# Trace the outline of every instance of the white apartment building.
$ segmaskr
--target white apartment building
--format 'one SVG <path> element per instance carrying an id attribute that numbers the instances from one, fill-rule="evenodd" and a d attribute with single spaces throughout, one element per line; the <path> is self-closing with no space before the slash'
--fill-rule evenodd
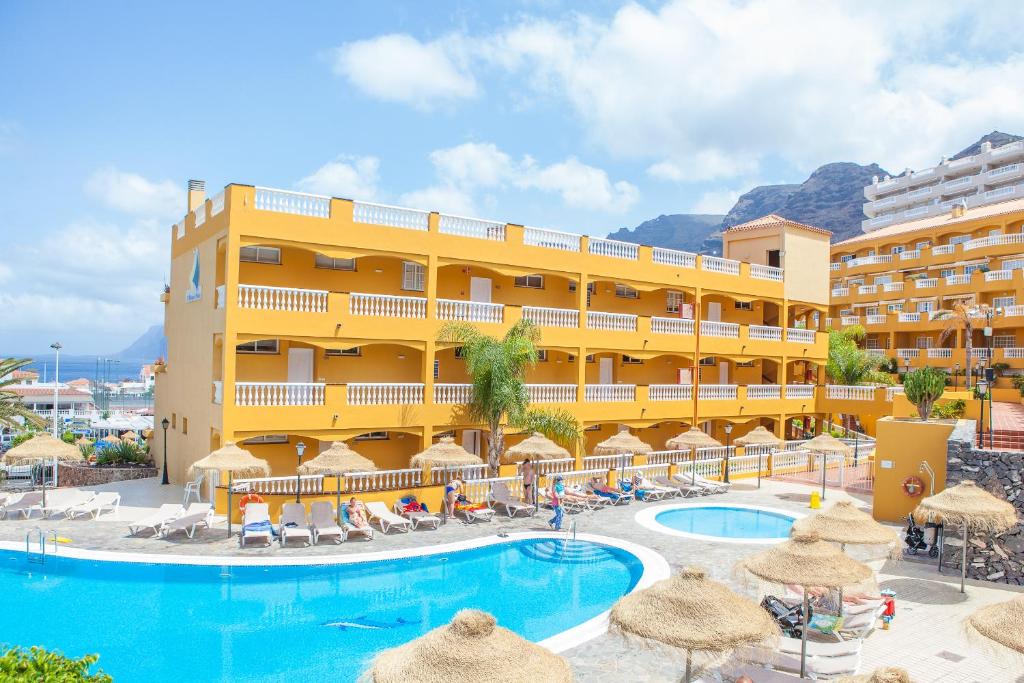
<path id="1" fill-rule="evenodd" d="M 863 189 L 866 200 L 863 210 L 867 218 L 862 223 L 862 230 L 867 233 L 891 225 L 951 212 L 952 205 L 959 204 L 971 208 L 1024 197 L 1024 141 L 1017 141 L 993 148 L 988 142 L 982 144 L 979 154 L 954 160 L 944 159 L 935 167 L 914 171 L 908 169 L 898 177 L 873 178 L 873 183 Z"/>

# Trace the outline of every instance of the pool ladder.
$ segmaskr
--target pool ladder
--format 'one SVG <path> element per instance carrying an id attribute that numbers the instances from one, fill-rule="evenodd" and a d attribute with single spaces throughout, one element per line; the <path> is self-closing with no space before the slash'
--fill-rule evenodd
<path id="1" fill-rule="evenodd" d="M 48 538 L 53 541 L 53 554 L 56 555 L 58 546 L 57 534 L 56 530 L 52 529 L 44 532 L 40 527 L 35 527 L 27 532 L 25 538 L 27 561 L 34 564 L 44 564 L 46 556 L 46 542 Z M 31 548 L 33 539 L 37 539 L 38 543 L 38 552 L 33 553 Z"/>
<path id="2" fill-rule="evenodd" d="M 577 525 L 577 521 L 574 519 L 570 521 L 569 525 L 566 530 L 566 541 L 570 540 L 575 541 L 576 539 Z"/>

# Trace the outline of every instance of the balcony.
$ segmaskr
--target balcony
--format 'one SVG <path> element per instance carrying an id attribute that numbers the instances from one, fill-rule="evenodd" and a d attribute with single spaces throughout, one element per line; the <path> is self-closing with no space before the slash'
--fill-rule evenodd
<path id="1" fill-rule="evenodd" d="M 702 269 L 711 272 L 720 273 L 730 275 L 740 275 L 740 262 L 738 261 L 712 256 L 704 256 L 702 259 Z"/>
<path id="2" fill-rule="evenodd" d="M 970 284 L 971 276 L 968 274 L 959 274 L 957 275 L 949 276 L 944 279 L 947 286 L 957 286 Z"/>
<path id="3" fill-rule="evenodd" d="M 925 289 L 934 288 L 938 286 L 938 278 L 921 278 L 919 279 L 913 280 L 916 289 Z"/>
<path id="4" fill-rule="evenodd" d="M 573 252 L 580 252 L 581 235 L 531 227 L 524 227 L 523 244 L 530 246 L 534 246 Z"/>
<path id="5" fill-rule="evenodd" d="M 653 262 L 682 268 L 692 269 L 696 267 L 696 254 L 682 251 L 658 247 L 653 248 L 652 257 Z"/>
<path id="6" fill-rule="evenodd" d="M 807 329 L 797 328 L 788 328 L 786 331 L 786 337 L 787 341 L 795 343 L 808 343 L 812 344 L 816 342 L 816 331 Z"/>
<path id="7" fill-rule="evenodd" d="M 628 331 L 632 332 L 637 330 L 637 316 L 627 314 L 587 311 L 586 321 L 588 329 L 611 331 Z"/>
<path id="8" fill-rule="evenodd" d="M 782 328 L 778 327 L 758 325 L 750 325 L 748 328 L 748 338 L 753 340 L 774 341 L 781 341 L 783 332 Z"/>
<path id="9" fill-rule="evenodd" d="M 874 295 L 878 293 L 878 285 L 862 285 L 858 287 L 858 295 Z"/>
<path id="10" fill-rule="evenodd" d="M 872 314 L 866 316 L 866 325 L 882 325 L 886 324 L 888 316 L 881 314 Z"/>
<path id="11" fill-rule="evenodd" d="M 964 251 L 971 251 L 996 246 L 1024 244 L 1024 233 L 1010 233 L 1006 234 L 996 235 L 970 240 L 963 243 L 963 247 Z"/>
<path id="12" fill-rule="evenodd" d="M 347 383 L 347 396 L 348 404 L 353 406 L 372 405 L 412 405 L 424 403 L 424 383 Z"/>
<path id="13" fill-rule="evenodd" d="M 781 268 L 757 264 L 751 264 L 750 269 L 750 276 L 755 279 L 771 280 L 781 282 L 783 281 L 783 272 Z"/>
<path id="14" fill-rule="evenodd" d="M 694 335 L 695 323 L 693 319 L 674 318 L 651 317 L 651 329 L 652 333 L 661 334 Z"/>
<path id="15" fill-rule="evenodd" d="M 422 319 L 426 318 L 427 299 L 422 297 L 401 296 L 376 294 L 352 293 L 349 298 L 350 304 L 350 314 L 357 316 L 367 316 L 391 318 L 405 318 Z"/>
<path id="16" fill-rule="evenodd" d="M 263 407 L 268 406 L 276 407 L 285 406 L 315 406 L 324 405 L 325 384 L 321 383 L 256 382 L 235 382 L 235 405 L 248 407 L 253 406 Z"/>
<path id="17" fill-rule="evenodd" d="M 724 400 L 736 400 L 737 396 L 738 386 L 726 384 L 700 384 L 698 387 L 698 400 L 709 400 L 713 401 Z"/>
<path id="18" fill-rule="evenodd" d="M 788 399 L 808 399 L 814 397 L 814 393 L 815 385 L 811 384 L 794 384 L 785 386 L 785 397 Z"/>
<path id="19" fill-rule="evenodd" d="M 584 400 L 587 402 L 634 402 L 636 399 L 636 385 L 618 384 L 586 384 L 584 390 Z"/>
<path id="20" fill-rule="evenodd" d="M 956 249 L 956 244 L 949 244 L 945 245 L 936 245 L 931 248 L 931 252 L 933 256 L 944 256 L 949 255 L 954 253 Z"/>
<path id="21" fill-rule="evenodd" d="M 945 194 L 952 191 L 966 188 L 976 183 L 979 177 L 970 175 L 947 181 L 942 184 L 942 188 Z"/>
<path id="22" fill-rule="evenodd" d="M 308 313 L 320 313 L 327 312 L 329 291 L 321 290 L 313 290 L 239 284 L 238 289 L 238 307 L 243 308 L 250 308 L 260 310 L 288 311 Z"/>
<path id="23" fill-rule="evenodd" d="M 523 306 L 523 318 L 532 322 L 536 325 L 542 327 L 575 328 L 579 328 L 579 311 L 574 309 L 565 309 L 541 307 Z"/>
<path id="24" fill-rule="evenodd" d="M 914 249 L 901 252 L 899 256 L 901 261 L 915 260 L 921 257 L 921 249 Z"/>
<path id="25" fill-rule="evenodd" d="M 839 287 L 831 290 L 831 296 L 834 298 L 844 297 L 850 295 L 850 287 Z"/>
<path id="26" fill-rule="evenodd" d="M 985 282 L 1004 281 L 1008 281 L 1013 279 L 1013 270 L 994 270 L 983 273 Z"/>
<path id="27" fill-rule="evenodd" d="M 591 237 L 589 241 L 589 253 L 596 255 L 629 260 L 638 260 L 639 245 L 632 243 Z"/>
<path id="28" fill-rule="evenodd" d="M 688 401 L 693 399 L 692 385 L 686 384 L 663 384 L 661 385 L 650 385 L 649 390 L 648 397 L 650 401 Z"/>
<path id="29" fill-rule="evenodd" d="M 1024 174 L 1024 164 L 1018 163 L 1014 163 L 991 170 L 987 172 L 987 177 L 989 181 L 1003 181 L 1018 177 Z"/>
<path id="30" fill-rule="evenodd" d="M 847 262 L 847 267 L 851 269 L 860 266 L 871 265 L 888 264 L 892 262 L 893 258 L 891 254 L 875 254 L 852 259 Z"/>
<path id="31" fill-rule="evenodd" d="M 445 321 L 479 322 L 499 324 L 504 321 L 504 304 L 441 299 L 437 299 L 437 319 Z"/>
<path id="32" fill-rule="evenodd" d="M 861 325 L 861 320 L 860 316 L 842 316 L 840 320 L 841 320 L 841 325 L 846 326 Z"/>
<path id="33" fill-rule="evenodd" d="M 891 282 L 889 283 L 884 283 L 882 286 L 883 292 L 889 293 L 894 292 L 902 292 L 904 288 L 904 282 Z"/>
<path id="34" fill-rule="evenodd" d="M 828 399 L 839 400 L 873 401 L 875 397 L 875 387 L 870 386 L 826 385 L 826 395 Z"/>
<path id="35" fill-rule="evenodd" d="M 763 384 L 761 385 L 748 385 L 746 394 L 748 399 L 753 400 L 779 400 L 781 397 L 782 386 L 778 385 Z"/>
<path id="36" fill-rule="evenodd" d="M 700 333 L 702 336 L 723 338 L 739 338 L 739 324 L 705 320 L 700 321 Z"/>
<path id="37" fill-rule="evenodd" d="M 932 359 L 947 359 L 952 358 L 953 349 L 949 348 L 927 348 L 927 358 Z"/>
<path id="38" fill-rule="evenodd" d="M 900 348 L 896 350 L 896 356 L 901 359 L 904 360 L 916 359 L 920 357 L 921 353 L 921 349 L 917 348 Z"/>

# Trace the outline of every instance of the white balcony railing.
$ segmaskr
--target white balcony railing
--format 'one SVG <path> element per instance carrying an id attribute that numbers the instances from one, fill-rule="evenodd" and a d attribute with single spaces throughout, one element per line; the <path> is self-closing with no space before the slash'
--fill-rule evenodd
<path id="1" fill-rule="evenodd" d="M 324 383 L 261 382 L 235 382 L 235 405 L 240 406 L 311 406 L 324 404 L 325 388 Z"/>
<path id="2" fill-rule="evenodd" d="M 523 240 L 525 245 L 542 247 L 574 252 L 580 252 L 581 235 L 531 227 L 525 227 Z"/>
<path id="3" fill-rule="evenodd" d="M 878 290 L 878 285 L 862 285 L 858 287 L 858 295 L 872 295 L 877 294 Z"/>
<path id="4" fill-rule="evenodd" d="M 328 311 L 328 292 L 323 290 L 313 290 L 256 285 L 240 284 L 238 288 L 238 307 L 262 310 L 289 311 L 307 313 L 324 313 Z"/>
<path id="5" fill-rule="evenodd" d="M 904 284 L 901 280 L 901 282 L 897 282 L 885 283 L 882 286 L 884 292 L 902 292 L 904 288 Z"/>
<path id="6" fill-rule="evenodd" d="M 989 178 L 1001 178 L 1001 177 L 1013 175 L 1020 172 L 1024 166 L 1019 163 L 1015 163 L 1004 166 L 988 171 Z"/>
<path id="7" fill-rule="evenodd" d="M 838 297 L 844 297 L 850 295 L 850 287 L 838 287 L 831 290 L 831 296 L 835 298 Z"/>
<path id="8" fill-rule="evenodd" d="M 633 402 L 636 398 L 636 386 L 624 384 L 589 384 L 585 386 L 585 402 Z"/>
<path id="9" fill-rule="evenodd" d="M 1024 244 L 1024 233 L 1009 233 L 1007 234 L 995 235 L 974 239 L 963 243 L 963 250 L 967 251 L 994 246 Z"/>
<path id="10" fill-rule="evenodd" d="M 504 304 L 500 304 L 459 300 L 437 299 L 436 315 L 438 320 L 449 321 L 479 322 L 490 323 L 503 323 Z"/>
<path id="11" fill-rule="evenodd" d="M 933 246 L 931 250 L 933 256 L 949 255 L 955 252 L 956 244 L 949 244 L 945 245 L 941 245 Z"/>
<path id="12" fill-rule="evenodd" d="M 943 187 L 944 190 L 949 190 L 968 186 L 977 181 L 977 177 L 972 175 L 973 176 L 966 176 L 944 182 Z"/>
<path id="13" fill-rule="evenodd" d="M 810 343 L 812 344 L 816 342 L 816 331 L 802 328 L 787 328 L 786 333 L 786 337 L 787 341 L 797 343 Z"/>
<path id="14" fill-rule="evenodd" d="M 984 278 L 986 282 L 997 281 L 1008 281 L 1013 279 L 1013 270 L 993 270 L 984 273 Z"/>
<path id="15" fill-rule="evenodd" d="M 1004 316 L 1016 317 L 1017 316 L 1024 316 L 1024 305 L 1015 305 L 1011 306 L 1006 306 L 1001 309 Z"/>
<path id="16" fill-rule="evenodd" d="M 260 210 L 271 211 L 312 217 L 325 218 L 330 218 L 330 198 L 325 196 L 259 187 L 255 187 L 255 209 Z"/>
<path id="17" fill-rule="evenodd" d="M 574 309 L 567 309 L 540 307 L 524 306 L 522 309 L 523 318 L 532 322 L 540 327 L 579 328 L 579 311 Z"/>
<path id="18" fill-rule="evenodd" d="M 589 238 L 589 253 L 616 258 L 631 260 L 637 260 L 639 245 L 632 243 L 593 237 Z"/>
<path id="19" fill-rule="evenodd" d="M 947 359 L 952 357 L 952 348 L 947 348 L 938 347 L 934 348 L 928 348 L 926 354 L 929 359 Z"/>
<path id="20" fill-rule="evenodd" d="M 841 263 L 837 262 L 831 262 L 829 268 L 830 266 L 830 271 L 837 271 L 841 269 L 842 265 Z"/>
<path id="21" fill-rule="evenodd" d="M 265 495 L 294 495 L 298 490 L 301 494 L 312 495 L 322 494 L 324 474 L 311 475 L 233 479 L 232 490 L 239 493 L 250 492 Z"/>
<path id="22" fill-rule="evenodd" d="M 781 268 L 758 264 L 751 264 L 750 269 L 750 276 L 755 279 L 759 279 L 783 282 L 783 271 Z"/>
<path id="23" fill-rule="evenodd" d="M 692 385 L 686 384 L 653 384 L 649 386 L 649 400 L 654 401 L 683 401 L 692 400 Z"/>
<path id="24" fill-rule="evenodd" d="M 781 398 L 781 385 L 760 384 L 762 385 L 747 385 L 747 398 L 753 400 L 777 400 Z"/>
<path id="25" fill-rule="evenodd" d="M 526 384 L 528 395 L 531 403 L 576 403 L 577 385 L 573 384 Z"/>
<path id="26" fill-rule="evenodd" d="M 1024 348 L 1018 347 L 1005 347 L 1000 350 L 1004 359 L 1020 359 L 1024 358 Z"/>
<path id="27" fill-rule="evenodd" d="M 406 468 L 408 469 L 387 470 L 368 472 L 358 472 L 348 473 L 344 475 L 346 493 L 357 493 L 373 491 L 400 489 L 405 489 L 422 486 L 423 468 Z"/>
<path id="28" fill-rule="evenodd" d="M 740 325 L 736 323 L 702 320 L 700 323 L 700 332 L 702 336 L 728 338 L 739 338 L 739 333 Z"/>
<path id="29" fill-rule="evenodd" d="M 736 400 L 738 390 L 737 385 L 727 384 L 700 384 L 698 387 L 698 400 Z"/>
<path id="30" fill-rule="evenodd" d="M 986 200 L 1009 196 L 1017 194 L 1022 190 L 1024 190 L 1024 185 L 1013 185 L 1011 186 L 1006 186 L 989 190 L 984 193 L 984 197 Z"/>
<path id="31" fill-rule="evenodd" d="M 861 324 L 861 320 L 860 316 L 842 316 L 840 320 L 843 326 L 859 325 Z"/>
<path id="32" fill-rule="evenodd" d="M 938 278 L 922 278 L 920 279 L 914 280 L 916 290 L 917 289 L 921 289 L 934 288 L 938 286 Z"/>
<path id="33" fill-rule="evenodd" d="M 876 325 L 885 324 L 887 321 L 887 315 L 877 314 L 866 315 L 866 325 Z"/>
<path id="34" fill-rule="evenodd" d="M 865 400 L 869 401 L 874 399 L 875 389 L 873 386 L 839 385 L 827 385 L 826 390 L 826 394 L 827 398 L 835 400 Z"/>
<path id="35" fill-rule="evenodd" d="M 397 318 L 426 318 L 426 299 L 421 297 L 400 296 L 379 294 L 351 293 L 350 298 L 350 311 L 351 315 Z"/>
<path id="36" fill-rule="evenodd" d="M 431 483 L 435 485 L 443 485 L 457 478 L 463 481 L 472 481 L 486 478 L 489 474 L 489 465 L 485 463 L 475 465 L 441 466 L 431 468 Z"/>
<path id="37" fill-rule="evenodd" d="M 758 325 L 748 325 L 748 338 L 754 340 L 777 341 L 782 341 L 782 327 Z"/>
<path id="38" fill-rule="evenodd" d="M 986 359 L 991 358 L 992 354 L 992 350 L 988 348 L 984 347 L 973 347 L 972 350 L 972 359 Z"/>
<path id="39" fill-rule="evenodd" d="M 911 359 L 916 359 L 920 357 L 921 348 L 899 348 L 895 350 L 898 358 L 906 360 Z"/>
<path id="40" fill-rule="evenodd" d="M 790 399 L 796 399 L 813 398 L 815 385 L 809 384 L 791 384 L 785 386 L 785 398 Z"/>
<path id="41" fill-rule="evenodd" d="M 472 396 L 472 384 L 435 383 L 433 402 L 436 404 L 456 404 L 463 405 L 468 404 Z"/>
<path id="42" fill-rule="evenodd" d="M 663 334 L 694 335 L 694 319 L 651 317 L 651 329 L 652 333 Z"/>
<path id="43" fill-rule="evenodd" d="M 682 251 L 658 247 L 653 247 L 652 259 L 654 263 L 664 264 L 684 268 L 695 268 L 696 264 L 696 254 Z"/>
<path id="44" fill-rule="evenodd" d="M 916 312 L 899 312 L 898 315 L 898 322 L 902 323 L 913 322 L 921 322 L 921 314 Z"/>
<path id="45" fill-rule="evenodd" d="M 876 254 L 855 258 L 847 262 L 848 268 L 853 268 L 858 266 L 867 265 L 887 264 L 892 262 L 892 254 L 886 254 L 880 255 Z"/>
<path id="46" fill-rule="evenodd" d="M 885 400 L 888 402 L 892 402 L 895 395 L 901 395 L 905 393 L 904 386 L 891 386 L 886 388 L 886 394 Z"/>
<path id="47" fill-rule="evenodd" d="M 424 400 L 424 384 L 420 383 L 347 383 L 347 401 L 349 405 L 395 405 L 422 404 Z"/>
<path id="48" fill-rule="evenodd" d="M 959 274 L 946 277 L 945 281 L 948 286 L 950 286 L 970 284 L 971 278 L 971 274 Z"/>
<path id="49" fill-rule="evenodd" d="M 498 222 L 445 214 L 439 214 L 439 232 L 441 233 L 494 241 L 505 241 L 505 224 Z"/>
<path id="50" fill-rule="evenodd" d="M 429 227 L 429 211 L 356 201 L 353 205 L 353 219 L 355 223 L 381 225 L 419 231 L 427 231 Z"/>
<path id="51" fill-rule="evenodd" d="M 588 311 L 586 318 L 588 329 L 592 329 L 612 331 L 636 331 L 637 327 L 637 315 L 592 311 Z"/>
<path id="52" fill-rule="evenodd" d="M 740 261 L 711 256 L 703 256 L 701 262 L 701 269 L 706 271 L 731 275 L 738 275 L 740 272 Z"/>
<path id="53" fill-rule="evenodd" d="M 920 258 L 921 254 L 920 249 L 916 249 L 912 250 L 908 250 L 900 253 L 900 260 L 903 261 L 910 260 L 914 260 Z"/>

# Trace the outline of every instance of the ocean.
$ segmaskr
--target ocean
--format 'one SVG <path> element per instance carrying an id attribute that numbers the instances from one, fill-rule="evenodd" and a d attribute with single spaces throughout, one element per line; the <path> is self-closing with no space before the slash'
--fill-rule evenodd
<path id="1" fill-rule="evenodd" d="M 70 356 L 62 355 L 60 359 L 60 381 L 68 381 L 80 378 L 85 378 L 90 380 L 113 381 L 125 380 L 138 381 L 141 368 L 145 361 L 137 360 L 109 360 L 104 363 L 102 358 L 97 356 Z M 33 363 L 25 367 L 39 373 L 41 382 L 44 377 L 48 381 L 53 379 L 55 360 L 53 354 L 34 356 Z"/>

